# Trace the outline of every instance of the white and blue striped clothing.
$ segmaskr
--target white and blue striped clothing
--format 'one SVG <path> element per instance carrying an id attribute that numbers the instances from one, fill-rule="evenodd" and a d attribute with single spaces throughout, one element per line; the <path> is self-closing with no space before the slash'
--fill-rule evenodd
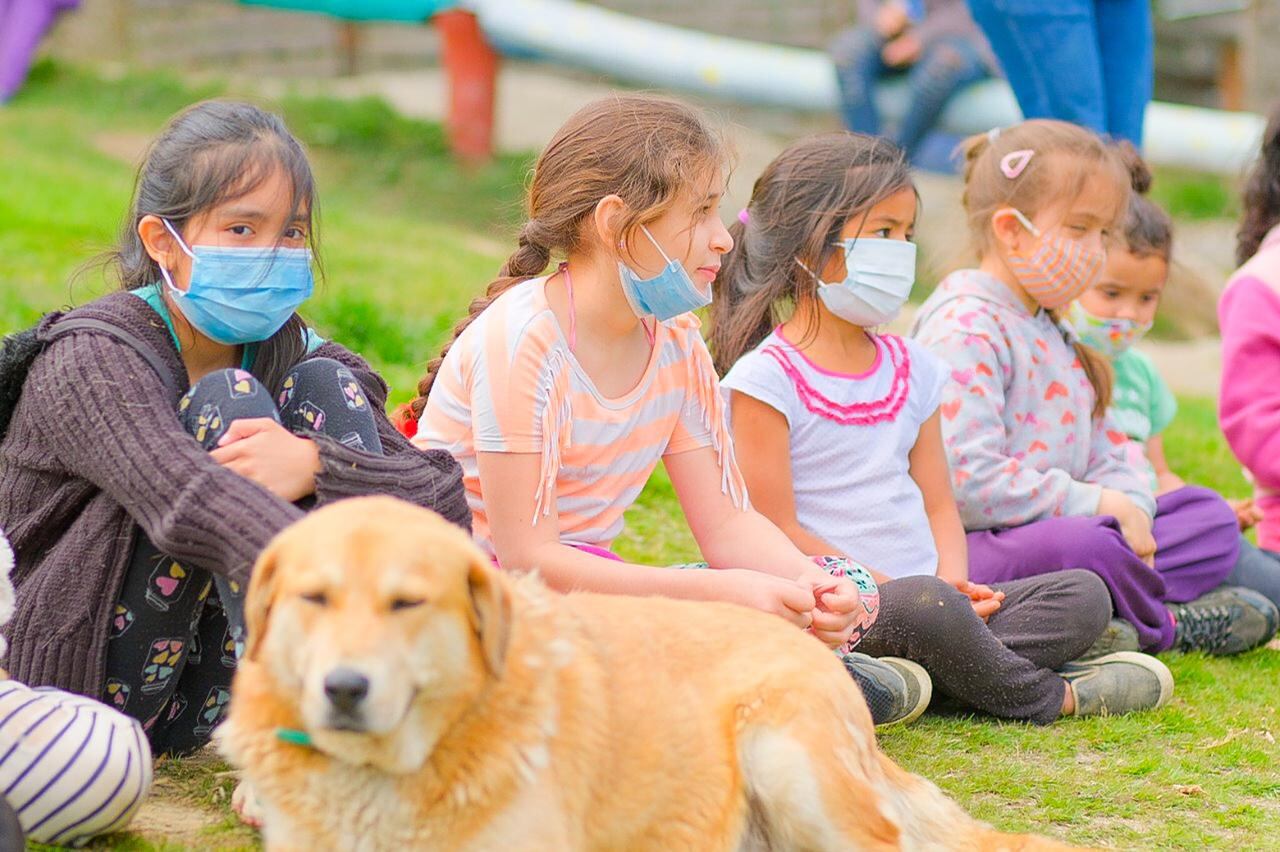
<path id="1" fill-rule="evenodd" d="M 0 791 L 17 814 L 29 840 L 62 845 L 81 845 L 97 835 L 123 829 L 148 793 L 152 780 L 151 751 L 139 722 L 95 700 L 51 688 L 31 688 L 14 680 L 0 681 Z"/>

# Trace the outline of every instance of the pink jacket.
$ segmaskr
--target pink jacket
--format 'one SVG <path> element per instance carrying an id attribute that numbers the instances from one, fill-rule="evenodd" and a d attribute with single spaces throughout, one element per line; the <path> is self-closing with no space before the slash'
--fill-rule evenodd
<path id="1" fill-rule="evenodd" d="M 1266 516 L 1259 528 L 1259 545 L 1270 550 L 1280 550 L 1280 288 L 1280 227 L 1271 231 L 1256 254 L 1231 277 L 1218 305 L 1223 351 L 1219 420 L 1229 445 L 1255 482 L 1257 503 Z"/>

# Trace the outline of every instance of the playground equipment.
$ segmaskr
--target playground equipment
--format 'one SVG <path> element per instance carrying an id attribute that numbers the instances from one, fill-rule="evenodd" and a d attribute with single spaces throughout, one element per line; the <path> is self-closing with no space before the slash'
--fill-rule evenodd
<path id="1" fill-rule="evenodd" d="M 819 51 L 750 42 L 648 21 L 574 0 L 242 0 L 247 3 L 321 12 L 352 20 L 432 21 L 440 28 L 451 89 L 449 128 L 455 151 L 469 159 L 485 158 L 491 153 L 494 98 L 499 53 L 591 70 L 624 82 L 757 105 L 830 112 L 838 108 L 838 90 L 830 59 Z M 1265 123 L 1259 115 L 1153 102 L 1147 108 L 1144 154 L 1152 163 L 1227 174 L 1240 173 L 1254 156 Z M 987 81 L 965 89 L 950 100 L 937 126 L 945 132 L 965 135 L 1017 122 L 1021 116 L 1011 91 L 1003 81 Z M 899 120 L 907 106 L 906 86 L 889 82 L 877 87 L 876 102 L 889 122 Z"/>

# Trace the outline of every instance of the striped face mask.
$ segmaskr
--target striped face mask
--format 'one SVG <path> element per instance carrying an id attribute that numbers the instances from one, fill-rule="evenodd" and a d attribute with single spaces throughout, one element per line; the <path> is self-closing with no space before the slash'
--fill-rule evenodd
<path id="1" fill-rule="evenodd" d="M 1044 236 L 1018 209 L 1012 209 L 1013 214 L 1029 232 L 1040 239 L 1038 246 L 1029 256 L 1009 255 L 1007 265 L 1023 288 L 1045 310 L 1055 310 L 1072 302 L 1098 281 L 1106 260 L 1106 253 L 1092 251 L 1079 242 L 1060 235 Z"/>

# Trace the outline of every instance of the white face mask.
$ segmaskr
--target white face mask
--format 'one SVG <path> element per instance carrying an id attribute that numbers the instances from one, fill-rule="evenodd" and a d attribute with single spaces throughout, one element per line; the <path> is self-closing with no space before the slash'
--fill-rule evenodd
<path id="1" fill-rule="evenodd" d="M 839 243 L 844 249 L 846 278 L 840 283 L 825 282 L 801 263 L 819 283 L 818 295 L 832 314 L 859 327 L 868 328 L 884 325 L 897 317 L 910 294 L 914 282 L 917 246 L 908 241 L 879 238 L 846 239 Z"/>

